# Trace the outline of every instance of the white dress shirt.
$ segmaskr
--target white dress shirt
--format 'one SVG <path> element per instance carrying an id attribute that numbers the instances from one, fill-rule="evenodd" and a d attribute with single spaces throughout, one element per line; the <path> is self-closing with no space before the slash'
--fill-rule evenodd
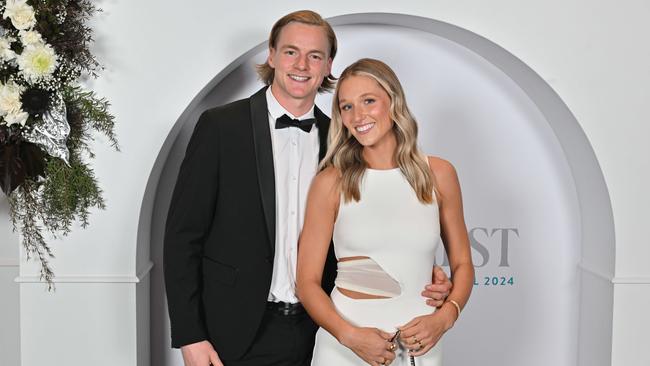
<path id="1" fill-rule="evenodd" d="M 273 270 L 270 292 L 268 297 L 268 301 L 295 303 L 299 302 L 295 294 L 296 280 L 297 247 L 299 235 L 303 225 L 307 195 L 312 179 L 316 175 L 319 155 L 319 139 L 317 127 L 315 123 L 309 133 L 294 127 L 275 129 L 275 123 L 277 118 L 285 114 L 292 118 L 303 119 L 314 117 L 314 108 L 302 116 L 294 116 L 281 106 L 272 93 L 270 86 L 266 92 L 270 128 L 272 144 L 275 178 L 276 202 L 276 224 L 275 251 Z"/>

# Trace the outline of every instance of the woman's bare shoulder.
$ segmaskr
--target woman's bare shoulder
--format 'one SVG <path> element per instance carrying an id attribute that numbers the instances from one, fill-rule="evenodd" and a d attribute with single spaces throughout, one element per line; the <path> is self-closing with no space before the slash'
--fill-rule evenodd
<path id="1" fill-rule="evenodd" d="M 457 178 L 456 170 L 452 163 L 442 158 L 435 156 L 428 156 L 429 165 L 431 170 L 435 175 L 436 179 L 440 179 L 444 180 L 450 178 Z"/>
<path id="2" fill-rule="evenodd" d="M 455 167 L 448 161 L 439 157 L 429 156 L 428 159 L 430 168 L 434 176 L 437 188 L 442 197 L 442 202 L 447 199 L 453 199 L 453 197 L 460 197 L 460 185 Z"/>
<path id="3" fill-rule="evenodd" d="M 339 170 L 331 166 L 324 169 L 317 174 L 314 178 L 312 184 L 312 191 L 319 193 L 328 193 L 332 194 L 337 192 L 340 178 L 341 174 L 340 174 Z"/>

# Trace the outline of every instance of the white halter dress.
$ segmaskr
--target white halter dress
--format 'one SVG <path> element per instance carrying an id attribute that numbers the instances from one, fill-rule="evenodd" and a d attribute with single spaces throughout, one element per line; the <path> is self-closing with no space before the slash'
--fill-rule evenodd
<path id="1" fill-rule="evenodd" d="M 341 200 L 333 235 L 334 246 L 337 259 L 361 256 L 370 259 L 339 262 L 336 286 L 330 296 L 338 313 L 349 322 L 359 327 L 374 327 L 392 333 L 415 317 L 432 313 L 435 309 L 427 305 L 420 294 L 424 287 L 431 282 L 435 251 L 440 242 L 439 212 L 437 204 L 424 204 L 419 201 L 413 189 L 398 168 L 387 170 L 367 169 L 360 186 L 361 198 L 359 202 Z M 312 366 L 331 366 L 366 365 L 366 363 L 349 349 L 341 344 L 323 328 L 317 331 Z M 442 362 L 441 342 L 424 355 L 414 358 L 417 366 L 440 366 Z M 352 299 L 338 291 L 338 287 L 360 292 L 389 297 L 378 299 Z M 395 366 L 410 365 L 407 351 L 401 348 L 396 351 L 396 359 L 391 365 Z"/>

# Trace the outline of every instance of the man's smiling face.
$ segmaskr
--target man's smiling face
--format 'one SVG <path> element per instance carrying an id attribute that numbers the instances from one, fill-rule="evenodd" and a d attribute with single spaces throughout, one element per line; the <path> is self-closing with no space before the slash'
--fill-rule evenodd
<path id="1" fill-rule="evenodd" d="M 307 102 L 312 103 L 324 78 L 331 73 L 332 60 L 329 54 L 330 45 L 323 27 L 304 24 L 296 22 L 292 22 L 283 27 L 280 33 L 275 47 L 269 50 L 268 64 L 274 69 L 274 76 L 272 88 L 274 96 L 283 106 Z"/>

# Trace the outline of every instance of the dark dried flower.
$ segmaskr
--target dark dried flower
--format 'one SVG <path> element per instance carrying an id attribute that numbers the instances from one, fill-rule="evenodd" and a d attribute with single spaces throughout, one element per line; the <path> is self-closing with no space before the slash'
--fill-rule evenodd
<path id="1" fill-rule="evenodd" d="M 23 110 L 33 116 L 38 116 L 44 113 L 49 108 L 52 93 L 49 91 L 37 88 L 30 88 L 23 92 L 21 98 L 22 106 Z"/>
<path id="2" fill-rule="evenodd" d="M 10 134 L 6 126 L 0 126 L 0 146 L 1 146 L 8 142 L 8 141 Z"/>
<path id="3" fill-rule="evenodd" d="M 0 145 L 0 187 L 5 194 L 9 195 L 28 178 L 36 178 L 43 175 L 45 166 L 43 153 L 38 146 L 28 142 L 17 140 Z"/>

